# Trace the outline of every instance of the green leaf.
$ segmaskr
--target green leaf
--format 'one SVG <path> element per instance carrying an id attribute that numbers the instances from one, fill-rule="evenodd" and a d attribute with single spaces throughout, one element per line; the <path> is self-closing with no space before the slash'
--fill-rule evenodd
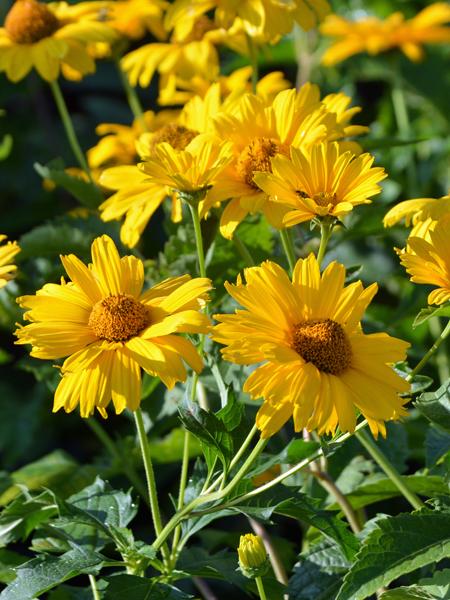
<path id="1" fill-rule="evenodd" d="M 94 468 L 82 467 L 71 457 L 61 450 L 56 450 L 36 461 L 25 466 L 11 474 L 14 484 L 1 494 L 0 499 L 0 505 L 5 505 L 20 494 L 20 490 L 17 484 L 24 485 L 31 491 L 39 489 L 43 487 L 48 487 L 63 496 L 66 496 L 83 486 L 94 478 Z"/>
<path id="2" fill-rule="evenodd" d="M 104 578 L 99 581 L 99 584 L 105 584 L 103 595 L 104 600 L 187 600 L 194 597 L 185 593 L 170 585 L 162 584 L 150 579 L 129 575 L 122 574 Z"/>
<path id="3" fill-rule="evenodd" d="M 27 561 L 29 558 L 11 550 L 2 548 L 0 550 L 0 582 L 5 583 L 9 583 L 15 579 L 15 568 Z"/>
<path id="4" fill-rule="evenodd" d="M 427 467 L 432 468 L 437 464 L 439 464 L 443 461 L 445 457 L 450 451 L 450 434 L 444 431 L 440 430 L 433 426 L 430 426 L 426 434 L 425 446 L 426 450 L 426 463 Z"/>
<path id="5" fill-rule="evenodd" d="M 405 139 L 385 138 L 371 138 L 367 137 L 365 138 L 359 138 L 357 142 L 361 144 L 365 151 L 371 151 L 385 149 L 389 149 L 393 147 L 399 147 L 413 145 L 420 143 L 426 140 L 426 138 Z"/>
<path id="6" fill-rule="evenodd" d="M 57 507 L 54 496 L 50 491 L 45 491 L 41 494 L 33 498 L 26 491 L 7 506 L 2 512 L 0 516 L 0 545 L 3 546 L 13 541 L 26 539 L 31 532 L 40 525 L 47 522 L 57 514 Z"/>
<path id="7" fill-rule="evenodd" d="M 424 509 L 413 514 L 401 514 L 394 517 L 386 517 L 378 520 L 372 530 L 363 542 L 354 564 L 348 572 L 336 600 L 362 600 L 374 593 L 381 587 L 389 585 L 392 581 L 405 574 L 429 564 L 436 563 L 450 554 L 450 520 L 448 512 L 444 513 Z"/>
<path id="8" fill-rule="evenodd" d="M 167 464 L 168 463 L 180 461 L 182 458 L 183 454 L 185 431 L 183 428 L 179 427 L 171 430 L 169 434 L 162 438 L 158 439 L 149 439 L 149 444 L 150 454 L 155 463 Z M 201 445 L 196 438 L 191 438 L 189 446 L 189 458 L 195 458 L 201 454 Z"/>
<path id="9" fill-rule="evenodd" d="M 413 323 L 413 329 L 424 323 L 433 317 L 450 317 L 450 301 L 438 307 L 430 306 L 420 310 L 415 319 Z"/>
<path id="10" fill-rule="evenodd" d="M 0 595 L 0 600 L 32 600 L 37 596 L 51 589 L 61 583 L 83 573 L 98 573 L 102 565 L 104 558 L 98 554 L 79 547 L 75 547 L 60 557 L 44 556 L 33 559 L 17 569 L 17 577 Z"/>
<path id="11" fill-rule="evenodd" d="M 429 392 L 422 394 L 414 404 L 435 426 L 444 430 L 450 433 L 450 378 L 435 392 Z"/>
<path id="12" fill-rule="evenodd" d="M 60 186 L 67 191 L 86 207 L 90 208 L 97 208 L 103 199 L 102 194 L 98 187 L 93 184 L 78 177 L 71 176 L 65 169 L 62 159 L 57 159 L 44 166 L 39 163 L 35 163 L 34 167 L 37 172 L 42 178 L 51 180 L 55 185 Z"/>
<path id="13" fill-rule="evenodd" d="M 401 587 L 388 591 L 381 595 L 380 600 L 437 600 L 438 597 L 430 593 L 426 588 L 420 586 L 412 585 L 414 586 Z"/>
<path id="14" fill-rule="evenodd" d="M 220 418 L 213 413 L 204 411 L 196 404 L 190 403 L 183 405 L 179 408 L 180 418 L 184 426 L 200 441 L 209 467 L 213 466 L 215 457 L 219 458 L 226 470 L 233 454 L 233 440 L 224 423 Z"/>

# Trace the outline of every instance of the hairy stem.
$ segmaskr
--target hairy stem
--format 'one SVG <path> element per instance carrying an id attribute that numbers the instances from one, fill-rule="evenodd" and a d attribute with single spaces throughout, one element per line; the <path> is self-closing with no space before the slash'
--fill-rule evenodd
<path id="1" fill-rule="evenodd" d="M 292 275 L 292 273 L 295 267 L 296 261 L 295 251 L 291 235 L 290 230 L 286 228 L 280 230 L 280 237 L 283 247 L 285 253 L 288 261 L 290 271 Z"/>

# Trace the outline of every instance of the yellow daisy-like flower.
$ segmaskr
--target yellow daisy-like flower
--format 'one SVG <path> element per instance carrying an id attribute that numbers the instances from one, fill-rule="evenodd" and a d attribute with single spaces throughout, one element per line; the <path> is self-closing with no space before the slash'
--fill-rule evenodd
<path id="1" fill-rule="evenodd" d="M 43 359 L 55 359 L 67 357 L 61 369 L 62 379 L 55 393 L 54 412 L 63 407 L 67 413 L 79 406 L 81 417 L 90 417 L 96 408 L 105 418 L 108 405 L 112 399 L 117 414 L 128 408 L 135 411 L 139 406 L 141 391 L 141 368 L 153 376 L 160 378 L 169 389 L 179 381 L 185 381 L 187 374 L 183 361 L 200 373 L 203 362 L 191 342 L 175 333 L 205 333 L 208 328 L 208 318 L 200 310 L 207 299 L 207 292 L 211 286 L 208 278 L 191 279 L 189 275 L 168 279 L 142 293 L 144 274 L 143 262 L 133 256 L 120 257 L 113 241 L 107 235 L 95 239 L 92 246 L 92 264 L 87 266 L 74 255 L 61 256 L 62 263 L 72 282 L 60 284 L 47 284 L 33 296 L 23 296 L 17 300 L 23 308 L 29 309 L 23 317 L 31 323 L 17 330 L 18 344 L 32 344 L 31 356 Z"/>
<path id="2" fill-rule="evenodd" d="M 40 76 L 47 81 L 57 80 L 61 68 L 67 67 L 69 71 L 83 75 L 95 72 L 95 63 L 87 48 L 91 43 L 113 41 L 117 35 L 107 24 L 95 21 L 90 16 L 83 17 L 85 11 L 72 13 L 66 2 L 45 4 L 34 0 L 16 0 L 6 17 L 4 27 L 0 28 L 0 71 L 5 71 L 7 76 L 11 81 L 16 82 L 25 77 L 34 66 Z"/>
<path id="3" fill-rule="evenodd" d="M 321 27 L 321 32 L 327 36 L 338 38 L 325 53 L 322 58 L 322 63 L 328 66 L 336 64 L 355 54 L 365 52 L 375 55 L 397 47 L 412 61 L 417 61 L 423 58 L 422 44 L 427 43 L 440 43 L 450 41 L 450 28 L 442 26 L 450 20 L 450 6 L 442 1 L 426 7 L 412 19 L 406 20 L 400 11 L 393 13 L 385 21 L 374 17 L 369 17 L 356 21 L 352 21 L 336 15 L 329 15 Z"/>
<path id="4" fill-rule="evenodd" d="M 335 432 L 337 425 L 343 431 L 354 431 L 359 411 L 368 420 L 372 433 L 385 435 L 385 421 L 399 418 L 407 413 L 403 406 L 407 400 L 397 394 L 409 391 L 409 384 L 396 373 L 389 364 L 404 359 L 407 343 L 383 333 L 364 334 L 359 322 L 377 290 L 376 283 L 364 289 L 360 281 L 345 286 L 345 268 L 336 262 L 331 263 L 321 275 L 316 258 L 312 253 L 308 258 L 298 260 L 291 280 L 280 266 L 270 261 L 244 271 L 245 284 L 240 276 L 236 285 L 225 283 L 228 293 L 245 308 L 232 315 L 214 315 L 220 323 L 213 328 L 213 339 L 226 346 L 221 350 L 225 360 L 244 365 L 263 363 L 254 370 L 246 381 L 243 388 L 253 399 L 264 398 L 264 402 L 258 412 L 256 422 L 263 438 L 271 437 L 293 416 L 295 431 L 317 430 L 319 434 Z"/>
<path id="5" fill-rule="evenodd" d="M 115 0 L 107 2 L 106 15 L 108 20 L 108 24 L 121 34 L 129 38 L 136 40 L 145 36 L 147 32 L 151 32 L 157 39 L 164 40 L 166 37 L 166 32 L 163 26 L 163 13 L 168 3 L 163 0 Z"/>
<path id="6" fill-rule="evenodd" d="M 428 303 L 440 305 L 450 300 L 450 214 L 438 220 L 430 223 L 424 222 L 428 225 L 425 232 L 413 232 L 416 234 L 409 236 L 406 249 L 398 252 L 402 264 L 410 275 L 412 282 L 437 286 L 428 296 Z"/>
<path id="7" fill-rule="evenodd" d="M 420 198 L 408 200 L 399 203 L 392 207 L 386 214 L 383 220 L 384 227 L 391 227 L 405 218 L 405 226 L 415 225 L 428 219 L 437 220 L 450 213 L 450 196 L 448 195 L 439 199 L 429 198 Z"/>
<path id="8" fill-rule="evenodd" d="M 383 168 L 372 166 L 375 157 L 367 153 L 357 156 L 349 151 L 342 151 L 337 142 L 313 145 L 308 151 L 291 147 L 290 158 L 280 155 L 272 157 L 272 173 L 255 173 L 254 178 L 255 183 L 276 202 L 289 208 L 283 219 L 283 225 L 287 227 L 310 220 L 317 216 L 323 217 L 329 215 L 340 219 L 358 205 L 370 203 L 370 197 L 382 191 L 378 183 L 387 176 Z"/>
<path id="9" fill-rule="evenodd" d="M 188 144 L 184 150 L 178 150 L 168 143 L 162 143 L 157 145 L 152 156 L 139 165 L 142 171 L 149 177 L 151 181 L 174 189 L 184 194 L 204 193 L 215 184 L 217 178 L 233 158 L 230 144 L 219 139 L 209 134 L 202 134 L 197 136 Z"/>
<path id="10" fill-rule="evenodd" d="M 15 240 L 14 242 L 8 242 L 4 245 L 0 245 L 0 288 L 4 287 L 14 276 L 14 274 L 17 268 L 12 262 L 15 256 L 20 252 L 20 248 Z M 0 244 L 3 244 L 7 237 L 6 235 L 0 235 Z"/>
<path id="11" fill-rule="evenodd" d="M 208 210 L 218 202 L 229 201 L 221 216 L 220 231 L 224 237 L 231 238 L 236 228 L 248 213 L 262 212 L 273 227 L 283 228 L 283 219 L 287 209 L 280 204 L 271 200 L 267 193 L 258 186 L 254 177 L 256 172 L 271 172 L 271 160 L 277 155 L 289 156 L 290 147 L 308 148 L 322 141 L 340 139 L 344 136 L 352 113 L 346 109 L 348 97 L 340 93 L 329 101 L 331 107 L 336 106 L 339 113 L 330 110 L 320 98 L 320 90 L 316 85 L 306 84 L 299 90 L 286 90 L 279 93 L 269 106 L 262 99 L 247 93 L 229 111 L 215 118 L 215 127 L 219 137 L 230 140 L 233 144 L 235 160 L 223 174 L 217 186 L 207 194 L 204 210 Z M 344 100 L 344 104 L 338 100 L 341 95 Z"/>

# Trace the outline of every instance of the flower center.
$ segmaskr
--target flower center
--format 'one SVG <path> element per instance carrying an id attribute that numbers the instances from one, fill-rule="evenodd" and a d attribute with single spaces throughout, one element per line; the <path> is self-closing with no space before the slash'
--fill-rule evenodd
<path id="1" fill-rule="evenodd" d="M 312 362 L 320 371 L 336 375 L 340 374 L 350 366 L 352 357 L 352 351 L 350 343 L 345 332 L 340 324 L 330 319 L 321 319 L 303 322 L 298 324 L 294 327 L 292 347 L 306 362 Z"/>
<path id="2" fill-rule="evenodd" d="M 88 324 L 92 331 L 98 338 L 113 342 L 125 341 L 139 334 L 149 323 L 149 316 L 146 307 L 130 295 L 120 294 L 118 295 L 112 295 L 100 301 L 95 304 L 90 315 Z"/>
<path id="3" fill-rule="evenodd" d="M 157 130 L 152 137 L 151 144 L 151 150 L 154 151 L 156 145 L 163 142 L 167 142 L 176 150 L 184 150 L 189 143 L 199 134 L 197 132 L 183 126 L 172 123 L 164 126 Z"/>
<path id="4" fill-rule="evenodd" d="M 240 177 L 250 186 L 255 189 L 259 189 L 257 185 L 253 182 L 253 177 L 256 172 L 272 172 L 271 158 L 279 153 L 289 155 L 289 150 L 288 146 L 280 144 L 269 138 L 260 137 L 262 138 L 255 138 L 243 149 L 238 158 L 237 163 L 237 170 Z"/>
<path id="5" fill-rule="evenodd" d="M 319 206 L 327 207 L 330 204 L 334 205 L 336 202 L 337 198 L 336 193 L 324 192 L 319 192 L 321 193 L 314 194 L 312 198 Z"/>
<path id="6" fill-rule="evenodd" d="M 49 9 L 46 4 L 38 2 L 35 0 L 16 0 L 6 17 L 4 25 L 7 32 L 11 40 L 18 44 L 33 44 L 44 38 L 51 36 L 60 26 L 58 19 Z"/>
<path id="7" fill-rule="evenodd" d="M 196 41 L 201 41 L 207 32 L 211 31 L 217 29 L 217 28 L 213 21 L 205 15 L 201 15 L 200 17 L 196 19 L 191 31 L 188 37 L 183 41 L 186 43 Z"/>

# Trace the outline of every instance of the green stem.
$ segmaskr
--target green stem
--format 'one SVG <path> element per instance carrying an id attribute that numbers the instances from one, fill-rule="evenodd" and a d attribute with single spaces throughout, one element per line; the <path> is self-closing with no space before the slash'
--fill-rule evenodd
<path id="1" fill-rule="evenodd" d="M 447 352 L 443 346 L 437 350 L 436 355 L 436 364 L 438 371 L 439 377 L 441 384 L 442 384 L 450 378 L 450 370 L 449 357 Z M 431 317 L 428 322 L 430 332 L 434 339 L 436 339 L 440 337 L 442 333 L 442 329 L 439 317 Z"/>
<path id="2" fill-rule="evenodd" d="M 285 253 L 288 261 L 289 267 L 291 274 L 294 270 L 296 262 L 295 251 L 290 232 L 287 228 L 278 230 L 280 231 L 280 237 L 283 247 Z"/>
<path id="3" fill-rule="evenodd" d="M 161 519 L 159 506 L 155 479 L 148 440 L 144 425 L 143 417 L 140 407 L 134 413 L 135 421 L 139 439 L 142 457 L 146 475 L 152 515 L 154 529 L 157 537 L 160 536 L 162 529 L 163 529 Z M 167 562 L 169 559 L 169 551 L 166 545 L 163 545 L 162 550 L 163 556 Z"/>
<path id="4" fill-rule="evenodd" d="M 325 255 L 326 250 L 333 228 L 333 222 L 328 220 L 325 217 L 321 222 L 320 226 L 321 228 L 321 236 L 319 248 L 317 257 L 317 261 L 320 267 L 323 259 Z"/>
<path id="5" fill-rule="evenodd" d="M 408 380 L 411 380 L 415 375 L 419 373 L 428 361 L 431 358 L 448 336 L 450 333 L 450 319 L 438 338 L 431 347 L 414 369 L 410 372 L 408 376 Z"/>
<path id="6" fill-rule="evenodd" d="M 64 127 L 66 135 L 74 155 L 81 168 L 88 176 L 91 182 L 93 182 L 91 171 L 78 141 L 71 118 L 60 87 L 56 79 L 55 81 L 48 82 L 51 89 Z"/>
<path id="7" fill-rule="evenodd" d="M 152 545 L 157 551 L 164 544 L 167 538 L 175 527 L 196 508 L 201 505 L 220 500 L 228 495 L 239 483 L 254 463 L 257 457 L 261 452 L 267 443 L 268 440 L 260 439 L 237 473 L 229 483 L 222 489 L 212 493 L 202 495 L 194 499 L 181 510 L 174 515 L 162 530 Z"/>
<path id="8" fill-rule="evenodd" d="M 184 441 L 182 463 L 177 508 L 180 512 L 184 505 L 184 497 L 186 488 L 188 472 L 189 456 L 190 432 L 185 429 L 184 436 Z M 181 535 L 181 527 L 177 526 L 175 529 L 172 545 L 171 562 L 174 567 L 175 562 L 178 551 L 178 545 Z"/>
<path id="9" fill-rule="evenodd" d="M 92 575 L 88 575 L 92 592 L 93 599 L 96 600 L 101 600 L 100 597 L 99 593 L 97 588 L 96 581 L 95 577 Z"/>
<path id="10" fill-rule="evenodd" d="M 197 252 L 199 264 L 199 272 L 201 277 L 206 277 L 206 271 L 204 250 L 203 243 L 200 220 L 198 213 L 198 207 L 194 204 L 188 203 L 191 214 L 194 229 Z"/>
<path id="11" fill-rule="evenodd" d="M 255 580 L 256 585 L 259 593 L 260 599 L 261 600 L 267 600 L 267 596 L 266 596 L 263 584 L 261 577 L 256 577 Z"/>
<path id="12" fill-rule="evenodd" d="M 148 128 L 146 124 L 143 108 L 140 101 L 135 89 L 131 85 L 127 75 L 122 69 L 119 61 L 116 59 L 116 64 L 120 79 L 122 83 L 127 99 L 127 101 L 135 119 L 138 119 L 141 125 L 143 131 L 147 132 Z"/>
<path id="13" fill-rule="evenodd" d="M 401 76 L 398 72 L 395 80 L 396 82 L 393 86 L 391 92 L 391 97 L 397 126 L 401 137 L 406 140 L 411 139 L 411 129 L 407 106 L 404 91 L 402 85 L 397 82 L 401 80 Z M 408 155 L 407 176 L 409 192 L 413 193 L 415 186 L 415 177 L 414 154 L 409 148 L 405 148 Z"/>
<path id="14" fill-rule="evenodd" d="M 255 95 L 257 91 L 257 86 L 259 77 L 258 60 L 258 53 L 257 48 L 254 42 L 252 37 L 246 33 L 246 38 L 248 46 L 251 65 L 252 67 L 252 79 L 251 77 L 252 85 L 252 91 Z"/>
<path id="15" fill-rule="evenodd" d="M 418 509 L 422 508 L 424 506 L 422 502 L 415 493 L 410 490 L 398 472 L 368 434 L 364 431 L 355 432 L 356 437 L 369 453 L 372 457 L 398 489 L 413 508 Z"/>
<path id="16" fill-rule="evenodd" d="M 96 436 L 103 445 L 112 458 L 120 464 L 123 472 L 143 499 L 149 506 L 149 499 L 144 485 L 134 468 L 127 460 L 117 447 L 114 441 L 98 421 L 94 418 L 84 419 L 86 424 Z"/>
<path id="17" fill-rule="evenodd" d="M 246 246 L 239 236 L 235 232 L 233 235 L 233 242 L 245 264 L 250 267 L 255 266 L 255 262 L 251 254 Z"/>

